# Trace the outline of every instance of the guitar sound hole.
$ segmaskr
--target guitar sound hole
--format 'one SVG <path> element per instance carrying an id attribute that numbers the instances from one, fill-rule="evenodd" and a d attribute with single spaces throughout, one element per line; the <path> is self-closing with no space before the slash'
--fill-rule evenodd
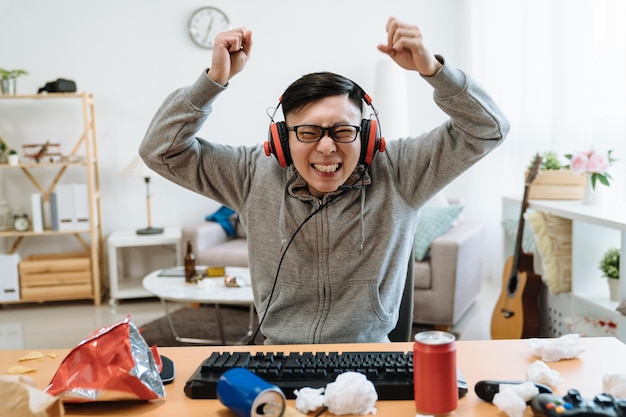
<path id="1" fill-rule="evenodd" d="M 517 275 L 514 275 L 510 277 L 507 285 L 507 290 L 509 295 L 513 295 L 516 291 L 518 283 L 518 280 Z"/>

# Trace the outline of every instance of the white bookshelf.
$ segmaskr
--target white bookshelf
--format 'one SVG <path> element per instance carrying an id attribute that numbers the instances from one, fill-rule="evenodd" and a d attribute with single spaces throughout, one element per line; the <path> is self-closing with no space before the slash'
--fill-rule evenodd
<path id="1" fill-rule="evenodd" d="M 528 209 L 547 212 L 560 217 L 572 220 L 572 290 L 570 294 L 547 295 L 548 310 L 551 317 L 540 317 L 544 320 L 560 320 L 565 317 L 569 317 L 589 315 L 610 319 L 618 324 L 617 335 L 622 341 L 626 341 L 626 317 L 615 310 L 620 302 L 610 301 L 608 286 L 598 267 L 599 261 L 609 247 L 617 247 L 620 251 L 620 300 L 626 300 L 626 218 L 626 203 L 605 205 L 584 205 L 580 200 L 530 200 Z M 503 197 L 503 219 L 519 219 L 521 204 L 521 197 Z M 514 243 L 507 239 L 505 248 L 507 256 L 512 254 Z M 563 327 L 558 322 L 554 327 Z"/>

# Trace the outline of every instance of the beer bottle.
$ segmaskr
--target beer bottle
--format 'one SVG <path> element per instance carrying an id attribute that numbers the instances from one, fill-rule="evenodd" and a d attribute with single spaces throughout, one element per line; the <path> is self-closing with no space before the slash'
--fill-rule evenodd
<path id="1" fill-rule="evenodd" d="M 194 282 L 196 273 L 195 269 L 195 265 L 196 261 L 192 246 L 190 240 L 187 243 L 187 251 L 184 259 L 185 279 L 186 283 L 190 283 Z"/>

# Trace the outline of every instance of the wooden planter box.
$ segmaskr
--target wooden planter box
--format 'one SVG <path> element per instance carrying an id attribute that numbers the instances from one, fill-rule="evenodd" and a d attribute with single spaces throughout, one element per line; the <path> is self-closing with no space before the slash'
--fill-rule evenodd
<path id="1" fill-rule="evenodd" d="M 586 175 L 575 175 L 567 168 L 562 170 L 549 170 L 539 171 L 539 173 L 531 184 L 529 190 L 529 199 L 558 200 L 581 200 L 583 196 L 586 178 Z"/>
<path id="2" fill-rule="evenodd" d="M 80 299 L 93 297 L 93 288 L 90 257 L 88 253 L 66 253 L 58 254 L 31 255 L 23 259 L 19 264 L 20 293 L 22 301 L 35 301 Z"/>

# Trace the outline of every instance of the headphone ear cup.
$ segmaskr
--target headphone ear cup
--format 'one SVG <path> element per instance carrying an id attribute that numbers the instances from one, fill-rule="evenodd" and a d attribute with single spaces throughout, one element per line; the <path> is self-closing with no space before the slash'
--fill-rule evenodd
<path id="1" fill-rule="evenodd" d="M 380 138 L 378 134 L 377 120 L 363 119 L 361 123 L 361 153 L 359 163 L 362 164 L 369 165 L 373 159 L 374 155 L 377 150 L 384 151 L 384 144 L 382 150 L 380 147 Z"/>
<path id="2" fill-rule="evenodd" d="M 271 123 L 268 136 L 268 140 L 264 145 L 264 149 L 267 156 L 274 154 L 280 166 L 284 168 L 292 164 L 289 148 L 289 144 L 288 131 L 285 122 Z"/>

